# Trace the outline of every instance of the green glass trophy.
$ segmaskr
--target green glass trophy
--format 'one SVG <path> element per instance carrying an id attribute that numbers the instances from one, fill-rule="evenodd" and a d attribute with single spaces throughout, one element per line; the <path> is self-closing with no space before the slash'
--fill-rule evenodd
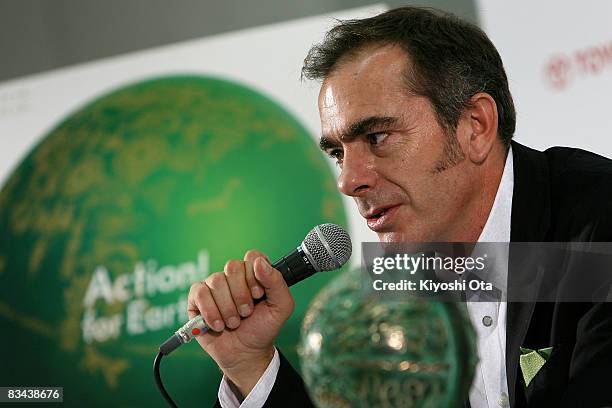
<path id="1" fill-rule="evenodd" d="M 462 406 L 469 390 L 477 360 L 475 334 L 463 303 L 438 301 L 408 294 L 400 300 L 396 297 L 386 297 L 364 289 L 365 276 L 357 269 L 345 273 L 325 287 L 313 301 L 304 319 L 299 352 L 303 377 L 313 401 L 319 408 L 344 407 L 447 407 Z"/>

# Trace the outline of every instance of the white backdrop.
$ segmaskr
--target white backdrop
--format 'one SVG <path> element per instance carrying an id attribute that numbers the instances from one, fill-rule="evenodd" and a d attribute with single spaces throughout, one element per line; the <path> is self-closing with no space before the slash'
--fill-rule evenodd
<path id="1" fill-rule="evenodd" d="M 498 49 L 506 67 L 517 111 L 517 125 L 516 140 L 540 149 L 556 145 L 580 147 L 612 158 L 612 116 L 610 98 L 612 94 L 612 2 L 589 0 L 569 2 L 549 0 L 534 1 L 522 0 L 509 1 L 477 0 L 481 25 Z"/>

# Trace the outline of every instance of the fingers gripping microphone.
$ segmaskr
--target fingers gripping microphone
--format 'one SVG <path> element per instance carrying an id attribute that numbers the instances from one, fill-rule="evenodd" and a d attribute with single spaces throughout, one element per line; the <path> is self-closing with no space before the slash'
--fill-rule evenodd
<path id="1" fill-rule="evenodd" d="M 281 272 L 288 286 L 292 285 L 312 275 L 317 272 L 334 270 L 340 268 L 350 257 L 352 250 L 351 239 L 344 229 L 337 225 L 328 223 L 316 226 L 309 232 L 302 243 L 293 251 L 273 264 L 272 266 Z M 175 334 L 162 344 L 159 349 L 161 354 L 165 355 L 169 354 L 181 345 L 191 341 L 193 337 L 210 330 L 200 314 L 190 320 L 175 332 Z M 254 301 L 257 303 L 266 297 Z"/>

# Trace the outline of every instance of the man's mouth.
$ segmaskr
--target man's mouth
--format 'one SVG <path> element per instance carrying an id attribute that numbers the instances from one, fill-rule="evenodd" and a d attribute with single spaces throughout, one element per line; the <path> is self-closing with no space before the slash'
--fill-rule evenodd
<path id="1" fill-rule="evenodd" d="M 381 211 L 373 214 L 371 217 L 367 217 L 370 218 L 379 218 L 385 214 L 387 210 L 385 209 Z"/>
<path id="2" fill-rule="evenodd" d="M 393 205 L 391 206 L 379 207 L 368 213 L 365 218 L 367 222 L 368 227 L 374 231 L 381 231 L 386 228 L 390 226 L 392 219 L 397 211 L 400 205 Z"/>

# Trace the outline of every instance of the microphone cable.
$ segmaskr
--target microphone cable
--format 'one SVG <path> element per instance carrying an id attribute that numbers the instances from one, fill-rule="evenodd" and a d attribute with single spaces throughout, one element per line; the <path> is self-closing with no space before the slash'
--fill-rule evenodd
<path id="1" fill-rule="evenodd" d="M 161 360 L 164 355 L 160 350 L 155 357 L 153 371 L 156 385 L 163 397 L 166 401 L 170 407 L 178 408 L 175 402 L 170 396 L 164 386 L 160 374 L 160 364 Z"/>

